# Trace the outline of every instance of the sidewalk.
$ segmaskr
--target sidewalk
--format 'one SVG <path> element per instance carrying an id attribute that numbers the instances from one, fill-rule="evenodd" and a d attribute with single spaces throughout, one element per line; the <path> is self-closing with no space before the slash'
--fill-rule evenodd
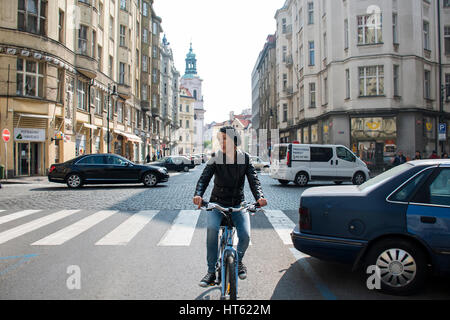
<path id="1" fill-rule="evenodd" d="M 48 177 L 46 176 L 30 176 L 32 177 L 26 176 L 28 177 L 14 177 L 6 179 L 0 179 L 0 183 L 3 185 L 4 184 L 33 184 L 45 182 L 48 182 Z"/>

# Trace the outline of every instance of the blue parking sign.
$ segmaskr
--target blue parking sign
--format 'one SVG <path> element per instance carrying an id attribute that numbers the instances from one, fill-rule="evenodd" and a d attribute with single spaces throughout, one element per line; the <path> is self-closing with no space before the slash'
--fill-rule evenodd
<path id="1" fill-rule="evenodd" d="M 439 141 L 446 141 L 447 137 L 447 124 L 443 123 L 440 123 L 439 126 L 439 131 L 438 133 L 439 137 Z"/>

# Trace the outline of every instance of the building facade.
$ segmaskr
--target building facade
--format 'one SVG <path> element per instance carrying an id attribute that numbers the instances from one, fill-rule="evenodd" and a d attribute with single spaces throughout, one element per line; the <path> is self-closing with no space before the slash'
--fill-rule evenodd
<path id="1" fill-rule="evenodd" d="M 85 153 L 115 153 L 141 163 L 149 152 L 156 152 L 157 140 L 152 140 L 159 132 L 157 113 L 152 115 L 152 105 L 159 107 L 159 35 L 161 31 L 161 19 L 156 16 L 152 6 L 153 1 L 59 0 L 2 0 L 0 15 L 0 64 L 3 70 L 0 74 L 0 127 L 9 129 L 13 136 L 8 146 L 8 176 L 45 175 L 51 163 L 63 162 Z M 157 105 L 149 102 L 153 93 L 157 94 Z M 2 149 L 0 161 L 3 165 L 6 161 L 6 153 Z M 152 71 L 158 75 L 153 82 Z"/>
<path id="2" fill-rule="evenodd" d="M 183 155 L 189 155 L 194 153 L 195 142 L 194 137 L 194 128 L 195 120 L 194 122 L 195 111 L 194 109 L 196 100 L 190 91 L 181 85 L 180 90 L 180 103 L 178 113 L 179 124 L 179 128 L 177 131 L 177 136 L 179 137 L 178 146 L 178 154 Z"/>
<path id="3" fill-rule="evenodd" d="M 304 143 L 343 144 L 349 147 L 372 167 L 385 167 L 395 153 L 401 151 L 412 159 L 416 150 L 421 151 L 426 158 L 434 150 L 449 151 L 448 131 L 446 141 L 438 142 L 438 124 L 450 122 L 450 102 L 441 95 L 443 86 L 450 81 L 450 5 L 448 1 L 398 0 L 380 0 L 369 3 L 361 1 L 330 1 L 288 0 L 275 16 L 277 23 L 276 39 L 277 107 L 281 142 L 298 141 Z"/>

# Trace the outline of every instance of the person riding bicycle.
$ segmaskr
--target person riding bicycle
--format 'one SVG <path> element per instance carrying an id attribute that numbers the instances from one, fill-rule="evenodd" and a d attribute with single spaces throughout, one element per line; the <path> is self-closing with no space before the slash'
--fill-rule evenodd
<path id="1" fill-rule="evenodd" d="M 238 150 L 241 140 L 235 128 L 227 126 L 221 128 L 218 134 L 218 138 L 221 144 L 221 150 L 214 154 L 208 162 L 197 184 L 193 200 L 194 204 L 201 208 L 203 200 L 203 196 L 213 176 L 215 176 L 214 187 L 211 194 L 210 201 L 218 204 L 222 206 L 239 208 L 241 203 L 245 200 L 244 193 L 245 176 L 246 176 L 255 199 L 261 207 L 267 206 L 267 201 L 264 197 L 260 182 L 255 169 L 251 163 L 249 154 Z M 218 236 L 221 223 L 223 216 L 218 210 L 212 210 L 207 217 L 207 261 L 208 271 L 205 277 L 200 281 L 199 286 L 204 287 L 214 285 L 216 279 L 215 268 L 218 257 Z M 232 217 L 233 222 L 236 228 L 239 240 L 237 247 L 238 257 L 238 272 L 239 278 L 243 280 L 247 277 L 247 270 L 242 260 L 249 245 L 250 239 L 250 220 L 248 212 L 235 212 Z"/>

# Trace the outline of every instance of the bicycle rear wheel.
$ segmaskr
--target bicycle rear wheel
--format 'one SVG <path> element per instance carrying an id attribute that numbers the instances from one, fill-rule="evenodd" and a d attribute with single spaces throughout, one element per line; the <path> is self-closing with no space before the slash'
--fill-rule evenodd
<path id="1" fill-rule="evenodd" d="M 236 300 L 237 298 L 237 286 L 236 267 L 236 263 L 234 255 L 230 254 L 227 258 L 225 262 L 225 278 L 223 283 L 225 290 L 224 289 L 225 295 L 225 297 L 229 298 L 231 300 Z"/>

